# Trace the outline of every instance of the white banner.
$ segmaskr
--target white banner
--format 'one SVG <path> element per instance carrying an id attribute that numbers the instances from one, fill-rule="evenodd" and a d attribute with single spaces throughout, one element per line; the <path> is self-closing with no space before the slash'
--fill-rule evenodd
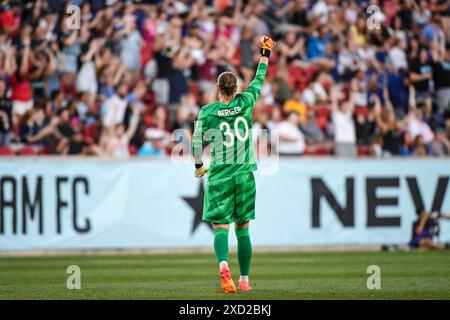
<path id="1" fill-rule="evenodd" d="M 209 225 L 201 221 L 204 181 L 193 178 L 193 165 L 174 164 L 170 161 L 149 160 L 109 161 L 90 158 L 74 159 L 30 159 L 0 160 L 0 250 L 35 249 L 69 249 L 208 247 L 212 245 L 212 233 Z M 349 245 L 407 243 L 411 236 L 413 222 L 416 218 L 416 207 L 424 206 L 428 210 L 450 212 L 450 196 L 447 190 L 450 171 L 450 161 L 433 159 L 353 159 L 280 159 L 278 174 L 271 175 L 255 174 L 257 183 L 256 220 L 251 223 L 252 242 L 256 246 Z M 450 241 L 450 225 L 448 221 L 441 221 L 440 241 Z M 236 240 L 231 236 L 231 246 Z"/>

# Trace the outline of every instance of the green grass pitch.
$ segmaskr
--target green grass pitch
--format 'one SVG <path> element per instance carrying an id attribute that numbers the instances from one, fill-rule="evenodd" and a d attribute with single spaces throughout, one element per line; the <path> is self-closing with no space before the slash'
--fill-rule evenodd
<path id="1" fill-rule="evenodd" d="M 391 253 L 373 252 L 300 252 L 254 253 L 251 276 L 253 291 L 226 295 L 220 292 L 220 282 L 214 255 L 205 253 L 187 254 L 161 254 L 104 256 L 100 255 L 37 257 L 0 257 L 0 299 L 228 299 L 420 299 L 450 299 L 450 251 L 445 252 L 408 252 Z M 81 290 L 66 289 L 66 267 L 73 264 L 78 265 L 81 269 Z M 369 265 L 378 265 L 381 269 L 381 290 L 367 290 L 366 282 L 369 275 L 365 271 Z M 236 280 L 239 274 L 235 254 L 231 254 L 231 266 L 233 275 Z"/>

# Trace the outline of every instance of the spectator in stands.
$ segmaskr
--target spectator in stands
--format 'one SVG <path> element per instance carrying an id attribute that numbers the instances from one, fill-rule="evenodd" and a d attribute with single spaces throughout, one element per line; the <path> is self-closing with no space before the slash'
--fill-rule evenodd
<path id="1" fill-rule="evenodd" d="M 430 109 L 432 104 L 430 87 L 431 89 L 430 81 L 432 78 L 432 70 L 428 56 L 428 52 L 425 48 L 421 48 L 419 54 L 419 56 L 410 62 L 410 70 L 409 74 L 410 80 L 415 90 L 415 99 L 417 104 L 425 103 L 426 109 Z"/>
<path id="2" fill-rule="evenodd" d="M 102 126 L 109 127 L 121 124 L 124 120 L 125 112 L 128 103 L 126 97 L 128 93 L 128 86 L 124 83 L 120 83 L 110 97 L 104 101 L 102 108 L 103 109 Z"/>
<path id="3" fill-rule="evenodd" d="M 11 99 L 7 96 L 6 83 L 3 79 L 0 79 L 0 146 L 6 146 L 10 144 L 11 136 L 11 132 L 13 124 L 12 123 L 12 103 Z"/>
<path id="4" fill-rule="evenodd" d="M 331 104 L 331 115 L 334 131 L 334 151 L 337 156 L 352 157 L 356 157 L 356 139 L 355 126 L 352 115 L 354 108 L 354 92 L 347 93 L 342 91 L 341 88 L 336 86 L 332 89 Z"/>
<path id="5" fill-rule="evenodd" d="M 137 155 L 141 157 L 165 157 L 165 144 L 164 139 L 166 139 L 163 132 L 151 128 L 146 131 L 145 136 L 146 140 L 138 151 Z"/>
<path id="6" fill-rule="evenodd" d="M 300 123 L 300 127 L 305 137 L 306 149 L 309 154 L 319 153 L 320 154 L 325 154 L 331 151 L 333 147 L 332 144 L 327 141 L 324 132 L 319 127 L 316 122 L 315 111 L 310 108 L 307 112 L 306 120 Z"/>
<path id="7" fill-rule="evenodd" d="M 400 39 L 396 37 L 392 40 L 392 44 L 388 52 L 388 56 L 390 60 L 390 63 L 395 71 L 398 72 L 404 71 L 408 69 L 408 66 L 406 54 L 404 50 L 404 45 Z"/>
<path id="8" fill-rule="evenodd" d="M 26 111 L 19 124 L 20 129 L 19 134 L 22 143 L 29 144 L 39 147 L 45 147 L 51 150 L 54 150 L 54 140 L 59 138 L 57 127 L 59 122 L 59 118 L 55 116 L 49 120 L 46 119 L 44 111 L 41 109 L 31 109 Z"/>
<path id="9" fill-rule="evenodd" d="M 278 150 L 280 155 L 293 156 L 303 155 L 305 148 L 305 138 L 303 133 L 299 128 L 299 116 L 296 112 L 292 112 L 287 115 L 286 120 L 282 121 L 278 127 L 279 141 Z"/>
<path id="10" fill-rule="evenodd" d="M 415 137 L 415 143 L 412 152 L 412 156 L 417 156 L 422 157 L 426 156 L 430 154 L 430 151 L 428 146 L 425 142 L 422 136 L 420 135 L 419 135 Z"/>
<path id="11" fill-rule="evenodd" d="M 413 18 L 416 25 L 421 28 L 425 26 L 431 16 L 431 12 L 428 8 L 428 4 L 426 0 L 419 0 L 419 5 L 415 5 L 416 9 L 413 14 Z"/>
<path id="12" fill-rule="evenodd" d="M 436 98 L 437 112 L 441 114 L 445 112 L 445 110 L 450 110 L 450 48 L 449 44 L 445 45 L 445 40 L 443 32 L 442 31 L 436 35 L 432 44 L 433 49 L 432 52 L 432 56 L 433 60 L 431 64 L 433 75 L 433 79 Z"/>
<path id="13" fill-rule="evenodd" d="M 279 53 L 283 59 L 286 59 L 286 64 L 296 63 L 300 63 L 306 58 L 305 47 L 305 41 L 304 37 L 298 37 L 294 31 L 288 31 L 285 36 L 283 40 L 279 45 Z"/>
<path id="14" fill-rule="evenodd" d="M 140 114 L 138 109 L 135 104 L 130 104 L 130 108 L 132 109 L 132 116 L 127 130 L 123 124 L 113 124 L 104 130 L 101 139 L 100 147 L 102 148 L 105 155 L 113 157 L 125 158 L 130 155 L 129 148 L 129 144 L 137 129 Z"/>
<path id="15" fill-rule="evenodd" d="M 295 90 L 292 94 L 292 95 L 288 100 L 287 99 L 283 105 L 283 112 L 285 113 L 296 112 L 299 116 L 299 121 L 302 122 L 306 119 L 307 107 L 307 105 L 302 101 L 301 90 Z"/>
<path id="16" fill-rule="evenodd" d="M 400 151 L 403 141 L 402 133 L 404 129 L 407 122 L 406 118 L 401 121 L 396 121 L 394 110 L 391 108 L 386 108 L 383 114 L 381 114 L 381 107 L 378 107 L 376 111 L 376 120 L 377 124 L 380 129 L 381 134 L 383 141 L 383 156 L 392 156 L 399 155 Z"/>
<path id="17" fill-rule="evenodd" d="M 444 130 L 442 129 L 438 129 L 435 134 L 434 136 L 434 140 L 430 143 L 431 154 L 434 156 L 442 157 L 443 156 L 449 156 L 450 154 L 450 142 L 446 135 Z"/>
<path id="18" fill-rule="evenodd" d="M 420 135 L 426 144 L 430 143 L 434 139 L 434 134 L 428 124 L 424 121 L 422 109 L 418 109 L 414 111 L 416 112 L 412 112 L 409 118 L 406 130 L 412 135 L 413 139 Z"/>
<path id="19" fill-rule="evenodd" d="M 306 50 L 307 56 L 310 62 L 324 70 L 329 71 L 335 67 L 335 62 L 330 55 L 330 50 L 329 46 L 331 45 L 332 36 L 329 30 L 329 25 L 323 24 L 318 27 L 318 31 L 314 31 L 308 41 L 306 46 Z"/>
<path id="20" fill-rule="evenodd" d="M 362 148 L 366 153 L 370 153 L 370 147 L 374 142 L 376 137 L 377 129 L 377 124 L 375 118 L 375 99 L 380 99 L 375 95 L 369 102 L 368 107 L 368 111 L 365 109 L 357 110 L 354 116 L 355 127 L 356 135 L 356 139 L 358 147 Z"/>
<path id="21" fill-rule="evenodd" d="M 13 63 L 12 72 L 10 75 L 11 80 L 13 107 L 13 113 L 19 116 L 21 116 L 33 107 L 33 104 L 29 71 L 31 50 L 30 46 L 31 44 L 30 31 L 28 28 L 24 28 L 22 34 L 22 43 L 23 49 L 22 54 L 18 58 L 18 63 Z M 15 56 L 14 50 L 10 53 Z"/>
<path id="22" fill-rule="evenodd" d="M 406 131 L 402 133 L 402 143 L 400 147 L 400 155 L 406 157 L 411 156 L 415 148 L 415 140 L 409 132 Z"/>

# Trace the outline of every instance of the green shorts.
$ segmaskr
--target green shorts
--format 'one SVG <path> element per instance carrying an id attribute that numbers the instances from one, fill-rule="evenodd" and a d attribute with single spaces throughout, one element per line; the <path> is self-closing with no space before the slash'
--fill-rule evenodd
<path id="1" fill-rule="evenodd" d="M 207 182 L 203 210 L 203 220 L 217 224 L 229 224 L 233 222 L 240 224 L 247 222 L 255 218 L 255 207 L 256 187 L 253 172 L 248 172 L 227 178 Z"/>

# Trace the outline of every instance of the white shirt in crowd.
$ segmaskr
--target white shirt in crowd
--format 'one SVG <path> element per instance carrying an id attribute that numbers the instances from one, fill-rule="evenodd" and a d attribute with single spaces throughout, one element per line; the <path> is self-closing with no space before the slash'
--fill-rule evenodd
<path id="1" fill-rule="evenodd" d="M 318 0 L 313 6 L 310 11 L 310 15 L 314 17 L 319 17 L 320 22 L 323 23 L 327 23 L 329 17 L 330 9 L 327 4 L 325 0 Z"/>
<path id="2" fill-rule="evenodd" d="M 303 134 L 297 125 L 285 120 L 281 122 L 279 126 L 277 131 L 279 136 L 284 136 L 290 139 L 295 139 L 295 141 L 287 141 L 279 140 L 278 149 L 279 153 L 286 154 L 303 154 L 305 147 L 305 139 Z"/>
<path id="3" fill-rule="evenodd" d="M 321 83 L 319 82 L 315 82 L 312 87 L 313 87 L 313 91 L 315 95 L 315 98 L 320 101 L 324 101 L 328 100 L 328 95 L 325 89 Z"/>
<path id="4" fill-rule="evenodd" d="M 427 144 L 431 142 L 434 138 L 434 134 L 427 123 L 416 118 L 415 118 L 411 120 L 410 120 L 407 127 L 407 130 L 411 135 L 414 139 L 420 134 L 423 138 L 425 143 Z"/>
<path id="5" fill-rule="evenodd" d="M 316 98 L 315 91 L 311 88 L 308 87 L 304 89 L 302 93 L 301 100 L 302 101 L 308 105 L 311 106 L 315 104 L 317 99 Z"/>
<path id="6" fill-rule="evenodd" d="M 102 125 L 108 127 L 113 125 L 122 124 L 125 114 L 127 104 L 127 100 L 120 98 L 117 94 L 104 101 L 102 108 L 103 115 L 102 120 Z"/>
<path id="7" fill-rule="evenodd" d="M 97 81 L 95 64 L 91 61 L 86 61 L 88 62 L 84 62 L 77 76 L 76 82 L 77 92 L 89 92 L 93 94 L 97 94 L 98 85 Z"/>
<path id="8" fill-rule="evenodd" d="M 107 150 L 109 155 L 118 158 L 125 158 L 129 157 L 129 142 L 128 137 L 125 136 L 121 137 L 111 137 L 108 142 Z"/>
<path id="9" fill-rule="evenodd" d="M 393 47 L 389 50 L 388 55 L 389 57 L 393 66 L 394 66 L 396 70 L 403 69 L 407 69 L 408 67 L 407 59 L 406 55 L 404 51 L 398 47 Z"/>
<path id="10" fill-rule="evenodd" d="M 139 32 L 135 30 L 129 33 L 121 39 L 121 59 L 123 63 L 128 70 L 138 70 L 141 66 L 141 59 L 140 52 L 143 42 L 143 40 Z"/>
<path id="11" fill-rule="evenodd" d="M 339 111 L 332 112 L 332 120 L 334 128 L 334 139 L 335 143 L 355 143 L 356 141 L 355 127 L 353 119 L 351 113 Z"/>

